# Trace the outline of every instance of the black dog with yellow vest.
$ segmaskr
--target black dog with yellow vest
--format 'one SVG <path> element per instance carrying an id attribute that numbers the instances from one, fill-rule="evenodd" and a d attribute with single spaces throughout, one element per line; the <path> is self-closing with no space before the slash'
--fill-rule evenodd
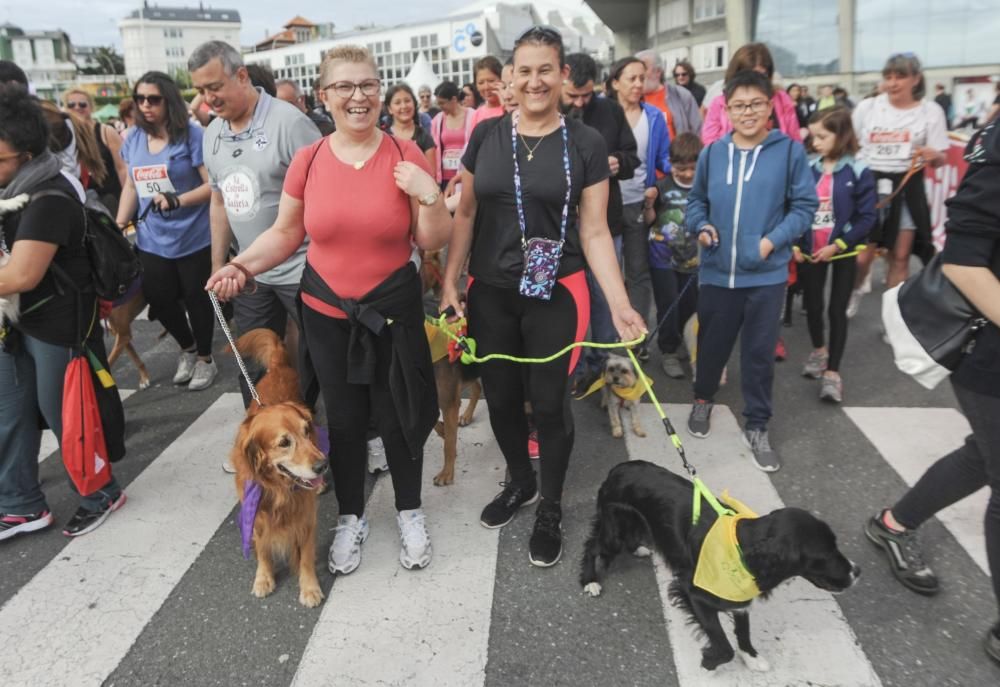
<path id="1" fill-rule="evenodd" d="M 841 553 L 831 528 L 809 512 L 796 508 L 783 508 L 759 517 L 738 501 L 723 496 L 721 505 L 707 492 L 696 505 L 694 484 L 686 479 L 647 461 L 629 461 L 613 467 L 598 493 L 597 511 L 582 561 L 580 580 L 585 592 L 596 597 L 602 592 L 602 581 L 615 557 L 624 550 L 639 556 L 649 555 L 651 546 L 660 552 L 674 574 L 669 596 L 688 612 L 709 640 L 702 652 L 702 667 L 710 671 L 734 658 L 735 653 L 720 623 L 719 612 L 732 613 L 741 658 L 751 670 L 768 671 L 769 663 L 758 655 L 751 642 L 748 607 L 756 596 L 766 597 L 781 583 L 799 575 L 823 590 L 841 593 L 856 582 L 861 569 Z"/>

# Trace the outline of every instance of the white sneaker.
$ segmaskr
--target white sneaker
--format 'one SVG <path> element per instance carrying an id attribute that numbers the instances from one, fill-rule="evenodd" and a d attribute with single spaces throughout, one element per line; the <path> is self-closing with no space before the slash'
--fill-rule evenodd
<path id="1" fill-rule="evenodd" d="M 193 391 L 204 390 L 210 386 L 218 374 L 218 369 L 214 360 L 207 362 L 201 360 L 197 360 L 188 386 L 188 390 Z"/>
<path id="2" fill-rule="evenodd" d="M 232 464 L 231 460 L 227 458 L 221 465 L 224 473 L 231 474 L 236 474 L 236 469 Z"/>
<path id="3" fill-rule="evenodd" d="M 846 310 L 846 315 L 849 319 L 855 317 L 859 309 L 861 299 L 864 294 L 861 288 L 852 290 Z"/>
<path id="4" fill-rule="evenodd" d="M 367 446 L 367 456 L 368 470 L 370 474 L 376 474 L 382 472 L 387 471 L 388 467 L 385 449 L 381 437 L 377 437 L 368 441 Z"/>
<path id="5" fill-rule="evenodd" d="M 174 385 L 180 385 L 187 384 L 192 378 L 197 359 L 196 353 L 192 352 L 181 352 L 179 357 L 178 364 L 173 380 Z"/>
<path id="6" fill-rule="evenodd" d="M 328 562 L 328 568 L 331 573 L 349 574 L 357 568 L 361 561 L 361 546 L 369 535 L 369 525 L 367 519 L 364 515 L 360 519 L 355 515 L 344 515 L 338 517 L 338 523 L 334 529 L 335 535 L 329 551 Z"/>
<path id="7" fill-rule="evenodd" d="M 401 541 L 400 560 L 402 566 L 409 570 L 425 568 L 430 562 L 433 550 L 425 524 L 425 516 L 422 509 L 417 509 L 400 511 L 397 515 L 397 523 L 399 528 Z"/>

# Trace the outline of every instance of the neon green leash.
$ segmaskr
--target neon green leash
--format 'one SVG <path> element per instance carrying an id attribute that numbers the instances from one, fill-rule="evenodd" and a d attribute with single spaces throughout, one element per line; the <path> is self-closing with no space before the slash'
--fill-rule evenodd
<path id="1" fill-rule="evenodd" d="M 438 327 L 447 336 L 453 340 L 462 351 L 461 360 L 463 364 L 483 363 L 498 360 L 502 360 L 522 364 L 543 364 L 555 361 L 575 348 L 586 347 L 604 349 L 612 349 L 627 348 L 638 345 L 645 339 L 645 335 L 631 341 L 614 343 L 576 342 L 570 344 L 549 356 L 538 358 L 519 357 L 500 353 L 494 353 L 479 357 L 476 353 L 476 341 L 471 337 L 464 335 L 457 335 L 447 327 L 447 318 L 451 315 L 444 313 L 437 318 L 425 316 L 428 321 Z"/>

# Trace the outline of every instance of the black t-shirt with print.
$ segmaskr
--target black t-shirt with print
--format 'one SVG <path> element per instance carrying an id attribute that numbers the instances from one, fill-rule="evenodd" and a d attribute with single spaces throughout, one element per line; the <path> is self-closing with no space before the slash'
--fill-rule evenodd
<path id="1" fill-rule="evenodd" d="M 33 194 L 46 190 L 57 190 L 69 196 L 47 195 L 34 200 L 21 212 L 9 217 L 3 224 L 4 239 L 12 250 L 17 241 L 31 240 L 55 244 L 59 247 L 52 259 L 84 293 L 78 293 L 69 285 L 56 279 L 50 267 L 35 288 L 20 295 L 20 316 L 16 328 L 25 334 L 54 345 L 71 346 L 79 343 L 78 337 L 86 334 L 94 312 L 95 296 L 93 291 L 90 262 L 83 244 L 84 212 L 75 189 L 64 176 L 60 175 L 32 190 Z"/>
<path id="2" fill-rule="evenodd" d="M 464 167 L 473 174 L 477 204 L 469 271 L 473 277 L 500 288 L 517 288 L 523 267 L 523 255 L 515 195 L 511 132 L 512 123 L 510 114 L 481 122 L 473 132 L 462 160 Z M 566 176 L 563 166 L 563 146 L 561 130 L 557 129 L 544 137 L 523 137 L 534 152 L 532 161 L 527 160 L 528 151 L 519 136 L 517 147 L 527 238 L 559 239 L 562 212 L 566 194 Z M 583 189 L 607 179 L 610 174 L 606 144 L 598 131 L 570 118 L 567 122 L 568 145 L 572 185 L 565 242 L 558 277 L 563 277 L 583 269 L 585 265 L 578 228 L 578 207 Z"/>

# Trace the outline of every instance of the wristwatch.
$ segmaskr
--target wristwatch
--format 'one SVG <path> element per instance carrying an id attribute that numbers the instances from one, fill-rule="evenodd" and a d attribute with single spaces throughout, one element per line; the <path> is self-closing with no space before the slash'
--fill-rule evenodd
<path id="1" fill-rule="evenodd" d="M 440 195 L 440 191 L 435 191 L 422 196 L 418 200 L 419 204 L 425 206 L 430 206 L 434 204 Z"/>

